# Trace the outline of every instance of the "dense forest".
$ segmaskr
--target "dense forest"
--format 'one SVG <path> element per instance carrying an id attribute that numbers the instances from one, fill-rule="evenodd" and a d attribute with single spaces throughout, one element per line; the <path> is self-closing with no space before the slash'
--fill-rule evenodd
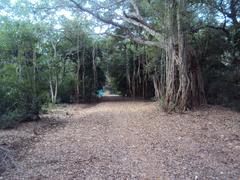
<path id="1" fill-rule="evenodd" d="M 98 100 L 98 91 L 106 86 L 111 86 L 114 92 L 121 95 L 136 98 L 153 99 L 160 102 L 163 109 L 168 112 L 174 111 L 179 112 L 196 109 L 202 105 L 209 104 L 220 105 L 240 110 L 240 0 L 118 0 L 114 1 L 108 0 L 99 1 L 85 0 L 40 0 L 13 0 L 9 1 L 1 0 L 0 5 L 0 119 L 0 128 L 12 127 L 19 122 L 38 119 L 44 108 L 52 104 L 61 103 L 90 103 Z"/>

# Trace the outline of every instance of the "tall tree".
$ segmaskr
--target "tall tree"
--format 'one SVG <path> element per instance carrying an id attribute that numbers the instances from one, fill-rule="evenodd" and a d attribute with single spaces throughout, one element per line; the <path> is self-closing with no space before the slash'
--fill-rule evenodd
<path id="1" fill-rule="evenodd" d="M 166 53 L 166 91 L 164 97 L 164 102 L 166 109 L 171 110 L 177 108 L 183 110 L 205 103 L 204 90 L 201 76 L 201 72 L 197 62 L 194 57 L 194 52 L 188 44 L 187 35 L 188 31 L 187 8 L 187 3 L 183 0 L 157 1 L 138 1 L 134 0 L 126 1 L 117 1 L 115 4 L 105 0 L 102 6 L 96 3 L 94 6 L 89 0 L 90 8 L 87 8 L 83 3 L 79 3 L 74 0 L 69 0 L 80 10 L 90 14 L 103 22 L 117 27 L 123 29 L 124 33 L 121 37 L 130 39 L 138 43 L 157 47 L 163 49 Z M 141 29 L 150 36 L 136 36 L 137 34 L 131 26 L 126 26 L 129 24 Z M 108 17 L 103 13 L 102 9 L 108 9 Z M 120 11 L 119 9 L 125 9 L 120 16 L 115 13 Z M 120 19 L 127 23 L 120 23 L 119 19 Z M 110 10 L 108 5 L 113 4 Z M 159 26 L 160 23 L 164 24 L 163 26 Z M 110 19 L 109 14 L 111 16 L 113 20 Z M 99 12 L 95 9 L 100 9 Z M 160 10 L 164 13 L 159 13 Z M 117 9 L 112 10 L 113 7 Z M 147 6 L 146 10 L 143 9 Z"/>

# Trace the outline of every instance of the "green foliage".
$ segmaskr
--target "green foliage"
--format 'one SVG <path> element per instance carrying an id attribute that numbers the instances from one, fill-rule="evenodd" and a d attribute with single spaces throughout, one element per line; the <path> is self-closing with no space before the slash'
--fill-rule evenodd
<path id="1" fill-rule="evenodd" d="M 64 103 L 70 103 L 74 102 L 75 92 L 75 81 L 74 77 L 69 76 L 65 78 L 61 84 L 59 90 L 60 88 L 59 93 L 59 102 Z"/>
<path id="2" fill-rule="evenodd" d="M 223 32 L 215 30 L 207 30 L 197 34 L 196 41 L 197 48 L 199 49 L 198 56 L 201 58 L 200 61 L 202 68 L 206 94 L 208 103 L 213 104 L 223 105 L 229 107 L 239 110 L 240 94 L 240 85 L 239 87 L 240 79 L 239 64 L 234 64 L 234 58 L 231 52 L 232 47 L 231 42 L 224 36 L 226 36 Z"/>
<path id="3" fill-rule="evenodd" d="M 12 128 L 16 126 L 20 121 L 22 118 L 22 113 L 16 110 L 14 111 L 4 113 L 1 117 L 0 115 L 0 129 Z"/>
<path id="4" fill-rule="evenodd" d="M 21 121 L 33 119 L 37 119 L 38 116 L 41 109 L 41 105 L 44 103 L 43 96 L 45 90 L 43 85 L 45 81 L 39 77 L 41 77 L 41 73 L 38 69 L 38 67 L 41 68 L 38 64 L 37 60 L 34 56 L 34 49 L 36 49 L 36 44 L 38 40 L 34 33 L 34 26 L 29 25 L 27 22 L 19 22 L 9 21 L 7 18 L 5 25 L 0 28 L 0 38 L 3 42 L 0 48 L 1 53 L 0 56 L 0 70 L 1 74 L 0 83 L 0 95 L 1 99 L 0 106 L 0 124 L 1 128 L 6 128 L 11 127 Z"/>
<path id="5" fill-rule="evenodd" d="M 52 102 L 64 103 L 77 102 L 79 98 L 82 101 L 91 101 L 95 99 L 97 90 L 105 85 L 105 75 L 100 66 L 102 60 L 101 53 L 101 49 L 97 47 L 97 43 L 86 34 L 87 25 L 81 22 L 76 19 L 72 20 L 62 20 L 63 30 L 57 30 L 50 22 L 33 23 L 27 19 L 22 21 L 4 17 L 1 19 L 3 24 L 0 28 L 0 39 L 2 43 L 0 45 L 0 70 L 1 74 L 0 85 L 0 95 L 1 99 L 0 106 L 0 127 L 5 128 L 13 126 L 19 122 L 27 120 L 36 120 L 44 104 Z M 96 67 L 96 87 L 94 87 L 93 64 L 93 48 L 96 49 L 95 55 Z M 76 93 L 77 86 L 79 86 L 80 93 L 78 96 Z M 79 62 L 81 67 L 78 69 Z"/>

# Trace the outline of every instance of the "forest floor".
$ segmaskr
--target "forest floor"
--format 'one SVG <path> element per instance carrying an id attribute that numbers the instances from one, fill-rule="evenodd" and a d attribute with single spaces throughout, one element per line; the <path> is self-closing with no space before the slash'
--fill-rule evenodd
<path id="1" fill-rule="evenodd" d="M 43 116 L 41 121 L 24 123 L 15 129 L 0 131 L 0 179 L 51 179 L 55 180 L 78 179 L 195 179 L 232 179 L 239 180 L 240 176 L 240 114 L 221 107 L 206 107 L 199 110 L 182 114 L 167 114 L 159 109 L 157 103 L 142 101 L 108 101 L 91 105 L 62 105 L 53 109 Z"/>

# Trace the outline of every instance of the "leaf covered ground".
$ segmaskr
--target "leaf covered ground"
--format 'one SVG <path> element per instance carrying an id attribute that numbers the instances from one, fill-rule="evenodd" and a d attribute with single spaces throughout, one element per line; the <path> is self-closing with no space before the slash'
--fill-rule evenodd
<path id="1" fill-rule="evenodd" d="M 167 114 L 159 109 L 157 103 L 141 101 L 120 101 L 116 102 L 106 102 L 90 105 L 62 105 L 52 110 L 47 114 L 43 116 L 41 121 L 24 123 L 15 129 L 0 131 L 0 179 L 122 179 L 236 179 L 240 179 L 240 114 L 221 107 L 206 107 L 196 111 L 179 114 Z"/>

